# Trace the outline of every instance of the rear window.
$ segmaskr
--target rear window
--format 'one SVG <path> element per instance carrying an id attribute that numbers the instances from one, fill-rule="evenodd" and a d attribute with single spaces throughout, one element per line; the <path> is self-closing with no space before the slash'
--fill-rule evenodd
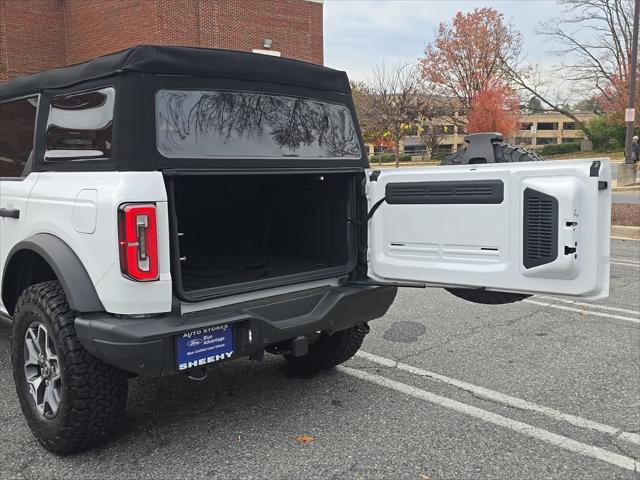
<path id="1" fill-rule="evenodd" d="M 346 106 L 313 99 L 279 96 L 262 93 L 248 92 L 200 90 L 160 90 L 156 95 L 156 122 L 157 148 L 163 156 L 171 158 L 276 158 L 288 157 L 311 158 L 348 158 L 359 159 L 361 155 L 359 140 L 350 111 Z"/>

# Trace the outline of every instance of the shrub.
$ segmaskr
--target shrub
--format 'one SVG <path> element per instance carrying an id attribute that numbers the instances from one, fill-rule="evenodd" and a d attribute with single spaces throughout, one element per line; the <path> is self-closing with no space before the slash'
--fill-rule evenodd
<path id="1" fill-rule="evenodd" d="M 371 164 L 380 162 L 384 163 L 388 163 L 395 162 L 395 154 L 391 153 L 384 153 L 382 154 L 374 155 L 369 158 Z M 399 154 L 399 158 L 401 162 L 406 162 L 411 161 L 411 155 L 407 154 Z"/>
<path id="2" fill-rule="evenodd" d="M 578 152 L 582 149 L 579 142 L 570 142 L 572 143 L 552 144 L 544 145 L 541 150 L 542 155 L 547 156 L 565 154 L 569 153 Z"/>
<path id="3" fill-rule="evenodd" d="M 446 157 L 452 153 L 450 152 L 439 152 L 431 155 L 431 161 L 437 161 L 441 162 Z"/>
<path id="4" fill-rule="evenodd" d="M 588 135 L 593 144 L 594 150 L 605 151 L 624 149 L 626 127 L 624 123 L 611 115 L 607 115 L 598 117 L 588 122 Z"/>

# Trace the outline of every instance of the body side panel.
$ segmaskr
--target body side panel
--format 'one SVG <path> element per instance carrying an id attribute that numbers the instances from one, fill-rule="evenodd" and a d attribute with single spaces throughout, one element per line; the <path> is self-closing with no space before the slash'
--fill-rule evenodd
<path id="1" fill-rule="evenodd" d="M 31 192 L 37 183 L 40 174 L 32 172 L 24 178 L 8 179 L 0 179 L 0 208 L 12 209 L 19 210 L 19 218 L 0 217 L 0 273 L 4 271 L 9 254 L 15 245 L 27 236 L 24 232 L 27 228 L 28 206 L 28 200 Z M 0 312 L 7 312 L 7 311 L 0 298 Z"/>
<path id="2" fill-rule="evenodd" d="M 169 254 L 169 238 L 166 190 L 161 172 L 43 172 L 31 195 L 23 239 L 41 233 L 48 233 L 59 238 L 70 247 L 83 264 L 106 311 L 117 314 L 147 314 L 167 312 L 171 310 L 172 294 Z M 119 259 L 117 211 L 121 203 L 155 202 L 157 206 L 158 246 L 160 280 L 153 282 L 134 282 L 124 277 L 120 271 Z M 80 192 L 88 189 L 96 191 L 96 225 L 93 233 L 81 233 L 73 227 L 74 204 Z"/>

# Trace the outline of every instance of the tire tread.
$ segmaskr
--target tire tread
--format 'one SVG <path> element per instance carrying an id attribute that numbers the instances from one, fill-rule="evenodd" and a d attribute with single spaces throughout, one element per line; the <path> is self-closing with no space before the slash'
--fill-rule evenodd
<path id="1" fill-rule="evenodd" d="M 126 373 L 107 364 L 93 356 L 82 346 L 75 332 L 75 314 L 71 311 L 60 283 L 56 281 L 48 281 L 28 287 L 19 298 L 16 307 L 16 319 L 26 304 L 33 304 L 40 308 L 49 319 L 58 343 L 58 351 L 63 378 L 64 400 L 57 415 L 62 415 L 59 427 L 53 435 L 39 435 L 41 418 L 36 417 L 27 399 L 20 398 L 21 405 L 29 424 L 37 439 L 47 450 L 63 455 L 87 449 L 99 444 L 112 434 L 126 412 L 127 390 L 127 377 Z M 22 344 L 14 334 L 13 344 Z M 17 355 L 12 346 L 13 357 L 15 362 Z M 14 366 L 14 379 L 19 382 Z"/>

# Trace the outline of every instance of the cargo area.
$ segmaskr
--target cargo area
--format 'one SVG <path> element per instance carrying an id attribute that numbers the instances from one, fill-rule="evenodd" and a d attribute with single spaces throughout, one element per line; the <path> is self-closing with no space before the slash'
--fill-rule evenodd
<path id="1" fill-rule="evenodd" d="M 354 229 L 348 218 L 353 217 L 356 174 L 323 174 L 185 175 L 172 176 L 167 179 L 173 219 L 173 234 L 174 276 L 178 273 L 180 280 L 178 287 L 185 295 L 200 298 L 232 291 L 243 291 L 348 273 L 354 262 Z"/>

